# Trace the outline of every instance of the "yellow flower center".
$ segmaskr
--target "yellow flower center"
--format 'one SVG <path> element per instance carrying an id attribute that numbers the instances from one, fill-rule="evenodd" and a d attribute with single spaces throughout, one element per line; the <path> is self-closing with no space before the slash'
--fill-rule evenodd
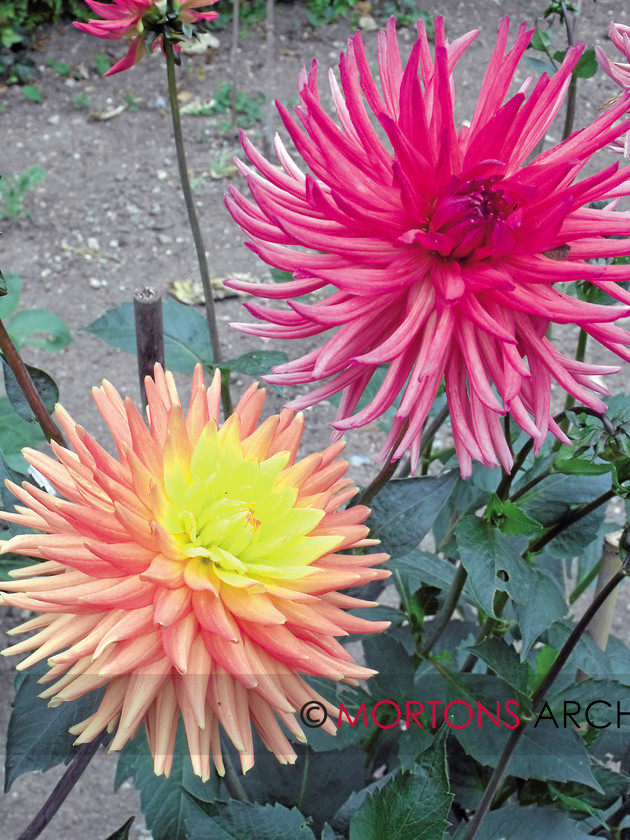
<path id="1" fill-rule="evenodd" d="M 315 560 L 338 547 L 342 540 L 340 536 L 308 536 L 324 517 L 323 509 L 299 506 L 297 488 L 286 485 L 284 473 L 290 455 L 283 451 L 263 460 L 245 457 L 240 436 L 240 419 L 233 415 L 219 430 L 213 420 L 205 426 L 191 454 L 177 439 L 177 434 L 169 434 L 164 453 L 164 479 L 162 488 L 154 488 L 154 513 L 156 521 L 173 536 L 184 565 L 184 580 L 191 589 L 218 591 L 223 584 L 257 593 L 267 590 L 266 583 L 297 579 L 313 573 L 311 565 Z"/>

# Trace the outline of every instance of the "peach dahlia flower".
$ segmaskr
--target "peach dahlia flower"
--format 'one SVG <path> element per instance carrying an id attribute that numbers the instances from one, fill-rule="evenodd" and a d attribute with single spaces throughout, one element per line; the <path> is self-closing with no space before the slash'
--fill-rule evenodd
<path id="1" fill-rule="evenodd" d="M 119 458 L 112 457 L 58 406 L 55 414 L 73 449 L 52 445 L 56 459 L 30 449 L 24 455 L 53 485 L 61 496 L 50 495 L 31 484 L 9 486 L 23 505 L 1 517 L 39 532 L 10 538 L 1 549 L 40 558 L 42 562 L 14 572 L 15 582 L 1 582 L 2 602 L 40 614 L 11 632 L 39 632 L 4 651 L 5 655 L 31 652 L 18 669 L 47 658 L 50 669 L 40 682 L 51 683 L 41 694 L 54 706 L 107 686 L 97 712 L 71 729 L 79 744 L 91 740 L 104 730 L 116 731 L 110 749 L 119 750 L 144 722 L 156 774 L 169 773 L 178 721 L 182 716 L 194 771 L 206 780 L 210 773 L 210 754 L 219 773 L 223 773 L 220 726 L 240 753 L 243 772 L 254 764 L 251 724 L 281 763 L 293 762 L 296 756 L 279 723 L 302 741 L 306 740 L 294 715 L 308 699 L 321 700 L 299 673 L 353 682 L 374 673 L 356 664 L 335 637 L 385 629 L 387 622 L 370 622 L 350 615 L 346 609 L 372 606 L 337 590 L 387 576 L 386 570 L 371 568 L 387 559 L 383 554 L 347 554 L 340 551 L 370 545 L 363 522 L 369 511 L 361 505 L 342 509 L 355 493 L 337 444 L 295 461 L 304 421 L 287 409 L 257 425 L 266 393 L 252 384 L 228 419 L 219 427 L 220 378 L 218 372 L 207 391 L 200 366 L 195 371 L 189 410 L 184 414 L 171 375 L 156 365 L 154 380 L 146 378 L 149 429 L 131 400 L 124 401 L 108 381 L 92 393 L 114 437 Z"/>
<path id="2" fill-rule="evenodd" d="M 299 339 L 324 335 L 315 349 L 275 369 L 268 381 L 286 384 L 318 383 L 315 389 L 288 404 L 297 410 L 341 392 L 340 408 L 333 426 L 339 433 L 374 422 L 401 397 L 381 458 L 393 447 L 396 460 L 409 450 L 415 464 L 420 453 L 422 427 L 439 389 L 444 385 L 462 475 L 470 474 L 473 460 L 510 469 L 513 463 L 502 420 L 507 413 L 540 446 L 549 432 L 568 443 L 549 410 L 552 381 L 595 411 L 605 411 L 605 403 L 591 392 L 608 393 L 593 376 L 619 369 L 583 363 L 563 355 L 547 336 L 551 324 L 575 324 L 623 359 L 630 360 L 630 333 L 611 323 L 629 313 L 630 293 L 618 282 L 629 279 L 628 266 L 604 264 L 609 258 L 630 254 L 630 212 L 614 212 L 614 200 L 630 194 L 629 172 L 614 165 L 583 178 L 581 174 L 593 155 L 629 130 L 630 93 L 570 138 L 529 159 L 560 109 L 584 45 L 570 48 L 560 69 L 551 77 L 530 78 L 510 94 L 514 73 L 534 33 L 522 24 L 508 49 L 509 20 L 504 18 L 468 124 L 455 122 L 454 65 L 478 35 L 476 30 L 448 42 L 441 17 L 436 20 L 434 53 L 421 23 L 406 66 L 400 59 L 394 19 L 378 37 L 379 84 L 374 80 L 360 35 L 350 38 L 339 65 L 340 84 L 331 71 L 329 79 L 336 116 L 331 118 L 320 101 L 316 64 L 299 76 L 299 102 L 292 113 L 278 105 L 286 129 L 304 166 L 297 165 L 278 137 L 274 143 L 280 166 L 268 162 L 245 137 L 242 142 L 252 166 L 237 162 L 251 191 L 251 200 L 231 186 L 227 208 L 249 236 L 248 246 L 270 265 L 293 273 L 293 281 L 271 285 L 230 280 L 230 286 L 270 300 L 289 299 L 285 310 L 250 302 L 244 305 L 261 323 L 236 324 L 241 331 L 262 336 Z M 580 280 L 605 291 L 624 306 L 595 305 L 571 296 L 561 284 Z M 359 409 L 358 404 L 371 378 L 382 364 L 389 368 L 372 402 Z M 310 304 L 294 298 L 322 289 L 324 298 Z"/>

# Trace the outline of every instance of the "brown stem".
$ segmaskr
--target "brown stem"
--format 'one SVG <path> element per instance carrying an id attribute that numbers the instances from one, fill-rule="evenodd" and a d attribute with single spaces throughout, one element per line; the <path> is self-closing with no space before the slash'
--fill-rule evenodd
<path id="1" fill-rule="evenodd" d="M 0 350 L 12 371 L 42 430 L 48 440 L 53 440 L 63 447 L 67 446 L 64 436 L 50 415 L 43 402 L 19 353 L 0 318 Z"/>
<path id="2" fill-rule="evenodd" d="M 391 449 L 385 464 L 379 473 L 358 497 L 356 504 L 368 505 L 372 499 L 389 481 L 393 475 L 399 463 L 393 460 L 393 456 L 396 450 L 406 433 L 408 426 L 408 420 L 405 420 L 397 437 Z"/>
<path id="3" fill-rule="evenodd" d="M 573 630 L 557 656 L 551 668 L 532 696 L 532 719 L 541 708 L 547 693 L 555 681 L 591 621 L 601 607 L 627 574 L 626 565 L 602 588 Z M 497 764 L 475 814 L 462 840 L 475 840 L 482 823 L 490 808 L 511 759 L 529 722 L 525 720 L 512 731 Z"/>
<path id="4" fill-rule="evenodd" d="M 101 744 L 105 733 L 92 741 L 81 746 L 65 772 L 37 814 L 25 830 L 16 840 L 35 840 L 51 821 L 78 781 Z"/>
<path id="5" fill-rule="evenodd" d="M 147 405 L 145 385 L 145 376 L 154 376 L 154 369 L 156 362 L 164 366 L 164 340 L 162 302 L 160 294 L 153 288 L 147 286 L 135 290 L 133 299 L 138 367 L 142 405 Z"/>

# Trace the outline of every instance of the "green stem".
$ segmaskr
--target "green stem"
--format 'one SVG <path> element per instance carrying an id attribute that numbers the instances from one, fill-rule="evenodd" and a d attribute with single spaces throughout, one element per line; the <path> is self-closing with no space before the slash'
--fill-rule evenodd
<path id="1" fill-rule="evenodd" d="M 204 293 L 206 313 L 214 364 L 220 367 L 222 356 L 219 339 L 219 334 L 205 248 L 188 176 L 177 91 L 175 67 L 175 57 L 172 44 L 165 37 L 164 42 L 167 72 L 169 97 L 180 180 L 193 239 Z M 229 416 L 232 412 L 229 388 L 222 388 L 222 399 L 225 416 Z"/>
<path id="2" fill-rule="evenodd" d="M 448 625 L 457 606 L 460 596 L 468 575 L 466 569 L 460 564 L 456 569 L 454 578 L 452 584 L 440 609 L 431 623 L 429 629 L 430 631 L 426 640 L 419 650 L 422 657 L 427 657 L 435 645 Z"/>
<path id="3" fill-rule="evenodd" d="M 586 350 L 588 335 L 582 328 L 580 328 L 575 357 L 576 361 L 584 361 Z M 575 401 L 575 397 L 571 394 L 567 394 L 565 405 L 565 411 L 566 411 L 574 407 Z"/>
<path id="4" fill-rule="evenodd" d="M 532 720 L 542 706 L 546 695 L 558 676 L 594 616 L 627 574 L 626 563 L 622 568 L 602 589 L 576 625 L 558 654 L 551 668 L 532 696 Z M 463 840 L 475 840 L 482 823 L 490 808 L 511 759 L 529 723 L 529 719 L 520 723 L 519 727 L 512 731 L 488 784 L 475 815 L 470 824 Z"/>
<path id="5" fill-rule="evenodd" d="M 611 489 L 594 500 L 590 503 L 579 508 L 568 511 L 562 519 L 556 523 L 533 542 L 529 547 L 528 552 L 532 554 L 538 553 L 546 545 L 564 530 L 583 518 L 596 509 L 611 500 L 615 495 L 615 491 Z"/>
<path id="6" fill-rule="evenodd" d="M 66 442 L 61 431 L 48 412 L 16 347 L 9 335 L 1 319 L 0 320 L 0 350 L 16 379 L 19 386 L 22 391 L 44 434 L 48 440 L 53 440 L 60 445 L 66 447 Z"/>
<path id="7" fill-rule="evenodd" d="M 428 469 L 433 440 L 437 432 L 443 424 L 449 413 L 448 405 L 445 403 L 444 405 L 428 425 L 422 436 L 423 442 L 421 452 L 422 475 L 425 475 Z"/>
<path id="8" fill-rule="evenodd" d="M 379 473 L 357 498 L 356 504 L 368 505 L 369 503 L 391 479 L 399 463 L 393 460 L 393 456 L 408 428 L 408 420 L 405 420 L 397 437 L 391 449 L 385 464 Z"/>
<path id="9" fill-rule="evenodd" d="M 503 478 L 498 487 L 496 492 L 499 498 L 504 502 L 508 497 L 511 486 L 514 479 L 523 465 L 533 446 L 534 441 L 531 437 L 518 453 L 514 461 L 512 469 L 509 473 L 505 472 Z"/>
<path id="10" fill-rule="evenodd" d="M 601 558 L 584 577 L 581 581 L 579 581 L 575 588 L 571 593 L 568 600 L 570 605 L 574 604 L 575 602 L 597 577 L 598 577 L 601 565 Z"/>
<path id="11" fill-rule="evenodd" d="M 577 87 L 578 77 L 574 68 L 569 88 L 567 98 L 567 106 L 564 126 L 562 140 L 567 139 L 572 133 L 576 107 Z M 569 23 L 567 6 L 562 2 L 562 17 L 565 24 L 567 35 L 567 40 L 569 47 L 574 46 L 575 42 L 577 19 L 574 13 L 571 24 Z"/>

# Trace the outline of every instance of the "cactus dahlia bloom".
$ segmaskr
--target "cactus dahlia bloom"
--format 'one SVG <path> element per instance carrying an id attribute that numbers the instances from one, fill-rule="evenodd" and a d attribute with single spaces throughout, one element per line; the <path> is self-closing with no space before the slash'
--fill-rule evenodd
<path id="1" fill-rule="evenodd" d="M 103 3 L 96 0 L 85 0 L 86 4 L 104 20 L 91 19 L 87 22 L 74 22 L 74 27 L 100 38 L 115 40 L 125 38 L 132 38 L 127 55 L 103 75 L 107 76 L 128 69 L 138 63 L 146 53 L 145 39 L 153 34 L 152 50 L 161 43 L 165 32 L 181 40 L 178 31 L 182 29 L 182 24 L 197 24 L 203 21 L 210 21 L 218 17 L 217 12 L 196 12 L 197 8 L 212 5 L 216 0 L 155 0 L 113 0 L 113 3 Z"/>
<path id="2" fill-rule="evenodd" d="M 119 750 L 144 722 L 156 774 L 169 773 L 180 712 L 184 723 L 194 771 L 206 780 L 210 773 L 210 754 L 219 773 L 223 773 L 220 726 L 240 753 L 244 772 L 254 763 L 250 722 L 281 763 L 294 762 L 295 754 L 278 722 L 305 742 L 294 714 L 307 700 L 320 699 L 298 673 L 348 681 L 369 677 L 373 672 L 357 665 L 334 637 L 383 630 L 388 622 L 369 622 L 346 613 L 346 609 L 372 605 L 337 591 L 389 575 L 371 567 L 386 560 L 386 555 L 338 553 L 343 550 L 372 544 L 362 523 L 369 511 L 363 506 L 340 509 L 355 493 L 337 445 L 295 461 L 304 421 L 287 409 L 257 425 L 266 393 L 252 385 L 229 418 L 219 429 L 220 378 L 218 372 L 207 392 L 200 366 L 195 372 L 189 411 L 182 411 L 172 377 L 156 365 L 155 380 L 146 379 L 150 429 L 130 400 L 124 402 L 109 382 L 93 392 L 95 400 L 115 439 L 119 459 L 110 456 L 58 406 L 56 415 L 74 451 L 52 444 L 57 459 L 26 449 L 25 456 L 54 486 L 62 497 L 50 495 L 30 484 L 9 487 L 23 505 L 1 517 L 40 532 L 12 537 L 1 549 L 44 560 L 14 573 L 15 582 L 1 582 L 2 601 L 40 614 L 11 632 L 38 632 L 4 651 L 5 655 L 33 651 L 18 666 L 19 670 L 46 658 L 51 668 L 39 682 L 52 683 L 41 694 L 55 706 L 106 686 L 100 706 L 90 717 L 72 728 L 79 744 L 91 740 L 104 730 L 116 731 L 110 749 Z"/>
<path id="3" fill-rule="evenodd" d="M 351 38 L 339 64 L 340 84 L 329 74 L 337 122 L 328 115 L 319 100 L 316 65 L 300 74 L 297 119 L 278 104 L 287 132 L 310 172 L 301 171 L 278 138 L 275 147 L 281 166 L 273 166 L 244 138 L 243 145 L 253 167 L 240 164 L 254 201 L 232 188 L 226 202 L 232 215 L 250 236 L 249 246 L 269 264 L 294 273 L 290 283 L 260 285 L 231 281 L 231 286 L 264 298 L 283 299 L 329 287 L 326 298 L 311 304 L 289 299 L 290 309 L 279 310 L 254 303 L 244 304 L 263 324 L 238 324 L 237 329 L 257 335 L 300 339 L 336 330 L 318 349 L 276 368 L 268 380 L 283 384 L 326 382 L 288 406 L 300 408 L 343 392 L 334 428 L 340 432 L 373 422 L 402 395 L 381 458 L 394 446 L 394 459 L 410 449 L 414 463 L 419 455 L 421 430 L 438 389 L 444 383 L 456 448 L 463 476 L 470 474 L 473 460 L 510 469 L 512 460 L 500 420 L 506 413 L 540 445 L 549 431 L 568 442 L 550 414 L 551 380 L 596 411 L 603 411 L 606 405 L 587 391 L 607 392 L 589 376 L 619 370 L 575 361 L 562 355 L 546 336 L 551 323 L 573 323 L 626 360 L 630 359 L 630 335 L 611 322 L 629 313 L 630 294 L 617 283 L 628 278 L 628 267 L 586 262 L 630 253 L 630 213 L 591 207 L 591 202 L 630 194 L 629 176 L 616 165 L 576 181 L 593 154 L 629 129 L 629 121 L 617 122 L 630 108 L 628 95 L 567 140 L 527 161 L 559 111 L 583 46 L 571 48 L 553 78 L 528 79 L 514 95 L 507 97 L 514 72 L 534 33 L 521 26 L 512 47 L 506 52 L 509 22 L 504 18 L 469 124 L 455 125 L 453 67 L 478 33 L 472 32 L 448 43 L 441 18 L 436 19 L 433 56 L 422 23 L 406 66 L 401 63 L 393 19 L 378 39 L 380 90 L 372 76 L 359 34 Z M 583 280 L 623 302 L 624 306 L 594 305 L 567 295 L 557 284 Z M 353 414 L 370 378 L 382 364 L 390 365 L 373 401 Z"/>

